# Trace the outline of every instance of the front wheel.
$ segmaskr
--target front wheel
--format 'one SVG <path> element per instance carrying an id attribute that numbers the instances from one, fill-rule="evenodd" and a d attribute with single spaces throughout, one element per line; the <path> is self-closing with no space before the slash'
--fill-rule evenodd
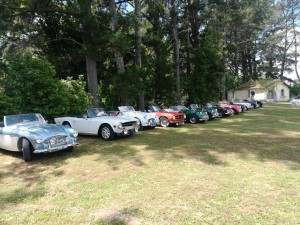
<path id="1" fill-rule="evenodd" d="M 170 124 L 169 120 L 165 117 L 164 117 L 160 119 L 160 125 L 163 127 L 168 127 Z"/>
<path id="2" fill-rule="evenodd" d="M 109 125 L 104 125 L 100 127 L 100 134 L 101 138 L 105 140 L 109 140 L 113 139 L 115 135 L 113 130 L 112 129 Z"/>
<path id="3" fill-rule="evenodd" d="M 193 115 L 191 117 L 190 115 L 189 122 L 192 124 L 194 124 L 198 122 L 198 120 L 197 116 Z"/>
<path id="4" fill-rule="evenodd" d="M 139 122 L 138 131 L 139 131 L 143 130 L 143 126 L 141 122 L 141 120 L 139 120 Z"/>
<path id="5" fill-rule="evenodd" d="M 31 146 L 28 140 L 24 138 L 22 141 L 22 148 L 23 154 L 23 158 L 25 162 L 28 162 L 32 160 L 32 151 Z"/>

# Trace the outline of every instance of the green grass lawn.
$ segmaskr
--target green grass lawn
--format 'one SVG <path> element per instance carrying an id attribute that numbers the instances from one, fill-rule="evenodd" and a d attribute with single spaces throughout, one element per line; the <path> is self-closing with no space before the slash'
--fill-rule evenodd
<path id="1" fill-rule="evenodd" d="M 300 107 L 293 107 L 286 103 L 273 103 L 261 108 L 249 111 L 239 115 L 207 122 L 203 124 L 186 124 L 180 127 L 158 128 L 142 131 L 129 138 L 120 138 L 107 142 L 95 137 L 80 136 L 80 145 L 76 147 L 73 153 L 58 152 L 45 155 L 39 155 L 30 163 L 25 163 L 20 154 L 0 150 L 0 224 L 145 224 L 300 224 Z"/>

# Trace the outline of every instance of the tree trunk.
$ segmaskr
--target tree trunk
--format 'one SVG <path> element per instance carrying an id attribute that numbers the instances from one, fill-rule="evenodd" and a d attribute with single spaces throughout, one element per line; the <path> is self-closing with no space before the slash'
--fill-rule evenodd
<path id="1" fill-rule="evenodd" d="M 285 72 L 286 66 L 286 60 L 288 48 L 288 28 L 286 24 L 285 31 L 284 43 L 283 54 L 281 60 L 280 74 L 279 77 L 282 81 L 283 80 L 284 70 Z"/>
<path id="2" fill-rule="evenodd" d="M 136 67 L 140 69 L 142 66 L 141 47 L 142 40 L 141 31 L 141 23 L 140 25 L 141 17 L 141 5 L 140 0 L 135 0 L 135 63 Z M 144 82 L 142 77 L 139 78 L 140 83 L 138 93 L 138 106 L 141 111 L 145 110 L 144 91 Z"/>
<path id="3" fill-rule="evenodd" d="M 89 19 L 92 15 L 91 14 L 91 0 L 80 0 L 79 2 L 81 10 L 82 16 L 82 20 L 83 36 L 84 46 L 86 46 L 87 47 L 86 51 L 86 60 L 87 80 L 88 92 L 92 95 L 93 99 L 92 100 L 93 107 L 99 107 L 98 86 L 98 82 L 96 66 L 96 58 L 94 54 L 93 53 L 93 49 L 88 47 L 89 46 L 93 45 L 92 44 L 93 36 L 93 29 L 89 23 Z"/>
<path id="4" fill-rule="evenodd" d="M 172 30 L 173 35 L 174 51 L 174 59 L 173 57 L 174 63 L 174 71 L 176 79 L 176 100 L 177 104 L 181 104 L 181 90 L 180 77 L 179 58 L 179 43 L 177 25 L 177 12 L 175 2 L 175 0 L 172 0 L 171 3 L 171 12 Z"/>
<path id="5" fill-rule="evenodd" d="M 96 67 L 96 57 L 93 55 L 87 54 L 86 57 L 87 78 L 88 90 L 89 94 L 90 92 L 93 98 L 92 101 L 93 107 L 99 107 L 98 87 L 98 83 Z"/>
<path id="6" fill-rule="evenodd" d="M 109 0 L 109 6 L 111 14 L 111 19 L 110 26 L 112 31 L 115 32 L 116 32 L 118 25 L 117 15 L 116 6 L 115 0 Z M 123 76 L 123 74 L 125 71 L 124 60 L 122 55 L 118 48 L 115 46 L 113 46 L 113 49 L 117 67 L 118 72 L 120 76 Z M 125 84 L 120 87 L 120 93 L 121 105 L 128 105 L 129 102 L 128 91 Z"/>

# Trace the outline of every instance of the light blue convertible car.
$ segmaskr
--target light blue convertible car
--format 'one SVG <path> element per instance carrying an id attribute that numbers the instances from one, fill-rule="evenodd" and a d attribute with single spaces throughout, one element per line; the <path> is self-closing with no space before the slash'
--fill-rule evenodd
<path id="1" fill-rule="evenodd" d="M 39 153 L 52 152 L 61 150 L 72 151 L 74 146 L 78 144 L 77 135 L 78 137 L 78 132 L 71 128 L 65 126 L 52 124 L 48 124 L 44 119 L 41 114 L 37 113 L 30 114 L 24 114 L 3 116 L 3 121 L 0 120 L 0 149 L 12 151 L 23 151 L 23 157 L 25 161 L 31 161 L 33 153 Z"/>

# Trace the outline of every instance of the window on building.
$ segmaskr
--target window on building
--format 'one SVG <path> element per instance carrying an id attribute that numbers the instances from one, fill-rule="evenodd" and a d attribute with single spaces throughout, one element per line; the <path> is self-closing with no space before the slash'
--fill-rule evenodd
<path id="1" fill-rule="evenodd" d="M 284 97 L 285 96 L 285 92 L 284 89 L 281 89 L 281 97 Z"/>

